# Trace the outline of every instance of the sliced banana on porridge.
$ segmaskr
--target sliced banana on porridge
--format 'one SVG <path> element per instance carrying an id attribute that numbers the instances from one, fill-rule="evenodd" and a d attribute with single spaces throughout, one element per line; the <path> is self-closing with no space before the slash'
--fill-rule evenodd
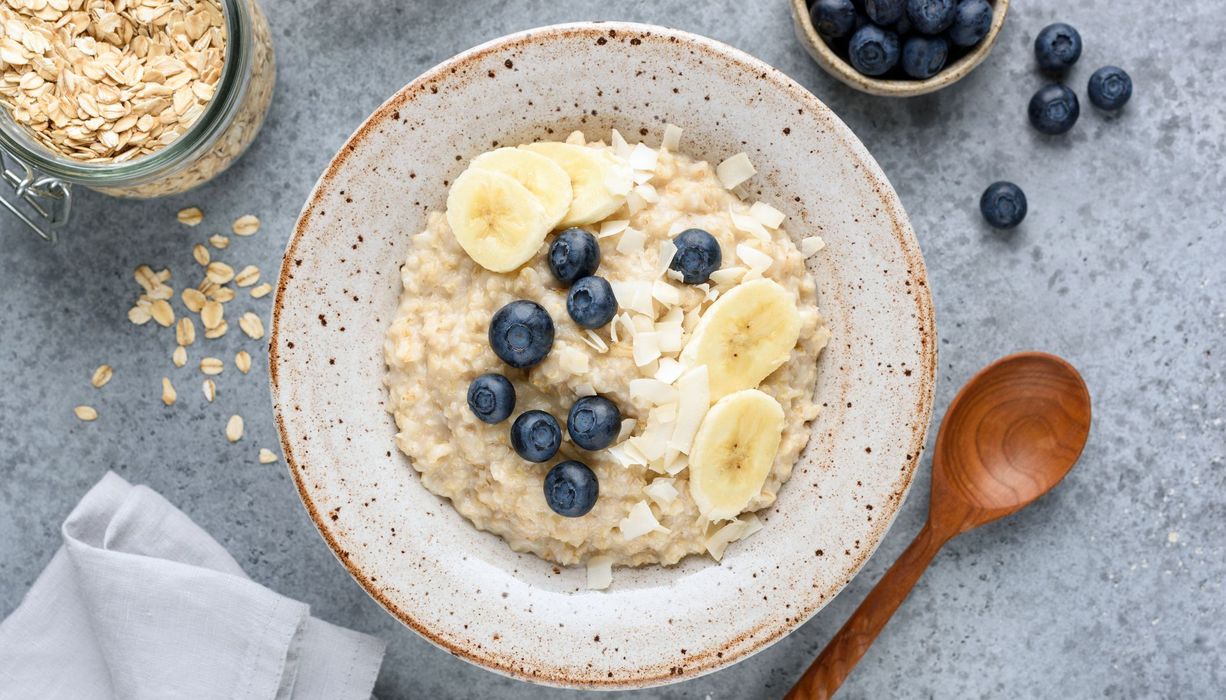
<path id="1" fill-rule="evenodd" d="M 573 193 L 570 177 L 566 171 L 551 159 L 533 152 L 513 147 L 504 147 L 480 155 L 471 162 L 470 168 L 494 171 L 510 176 L 532 193 L 544 207 L 551 229 L 558 225 L 570 209 Z"/>
<path id="2" fill-rule="evenodd" d="M 747 389 L 726 395 L 711 407 L 700 426 L 689 459 L 689 491 L 701 514 L 710 521 L 733 520 L 759 495 L 776 458 L 784 426 L 784 412 L 777 400 L 758 389 Z"/>
<path id="3" fill-rule="evenodd" d="M 794 296 L 780 284 L 768 279 L 758 279 L 738 285 L 715 301 L 702 315 L 681 356 L 681 363 L 688 366 L 706 365 L 709 371 L 711 399 L 715 400 L 742 389 L 754 388 L 786 362 L 798 341 L 801 323 Z"/>
<path id="4" fill-rule="evenodd" d="M 592 224 L 607 218 L 625 204 L 627 195 L 633 186 L 634 172 L 626 161 L 607 150 L 560 142 L 538 142 L 519 147 L 551 159 L 568 173 L 573 191 L 573 197 L 568 212 L 558 225 L 564 227 Z"/>
<path id="5" fill-rule="evenodd" d="M 465 252 L 481 266 L 493 272 L 507 272 L 518 268 L 530 259 L 540 248 L 553 225 L 544 205 L 521 183 L 509 175 L 488 170 L 470 168 L 464 171 L 452 186 L 448 194 L 446 219 L 456 239 Z"/>

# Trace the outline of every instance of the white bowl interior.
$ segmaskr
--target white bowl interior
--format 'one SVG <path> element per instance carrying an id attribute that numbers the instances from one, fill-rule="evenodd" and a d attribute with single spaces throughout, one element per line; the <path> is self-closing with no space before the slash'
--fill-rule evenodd
<path id="1" fill-rule="evenodd" d="M 550 684 L 633 688 L 669 682 L 723 667 L 776 640 L 815 613 L 847 583 L 879 543 L 908 489 L 930 417 L 935 364 L 932 310 L 920 251 L 895 192 L 855 136 L 813 96 L 772 68 L 721 44 L 677 31 L 626 23 L 551 27 L 514 35 L 468 52 L 425 74 L 388 101 L 357 131 L 318 182 L 288 248 L 278 291 L 270 362 L 275 409 L 289 467 L 320 531 L 358 581 L 396 616 L 442 647 L 494 670 Z M 666 121 L 684 126 L 683 151 L 716 162 L 743 149 L 756 164 L 755 196 L 787 213 L 792 236 L 823 235 L 829 247 L 809 262 L 834 339 L 820 358 L 818 396 L 826 409 L 813 425 L 813 437 L 760 534 L 731 547 L 722 564 L 694 556 L 675 568 L 618 569 L 608 592 L 587 592 L 582 568 L 561 570 L 531 555 L 514 554 L 498 537 L 476 531 L 444 501 L 427 492 L 393 443 L 394 423 L 385 410 L 383 336 L 401 293 L 397 270 L 428 211 L 442 208 L 448 185 L 471 157 L 494 146 L 564 136 L 575 128 L 607 140 L 610 127 L 657 146 Z"/>

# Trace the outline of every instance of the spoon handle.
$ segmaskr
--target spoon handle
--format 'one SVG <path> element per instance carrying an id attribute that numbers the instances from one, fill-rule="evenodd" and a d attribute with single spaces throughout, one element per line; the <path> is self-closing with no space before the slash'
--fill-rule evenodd
<path id="1" fill-rule="evenodd" d="M 942 546 L 949 540 L 951 536 L 937 533 L 930 524 L 926 524 L 901 556 L 881 579 L 787 695 L 785 700 L 825 700 L 835 693 L 903 601 Z"/>

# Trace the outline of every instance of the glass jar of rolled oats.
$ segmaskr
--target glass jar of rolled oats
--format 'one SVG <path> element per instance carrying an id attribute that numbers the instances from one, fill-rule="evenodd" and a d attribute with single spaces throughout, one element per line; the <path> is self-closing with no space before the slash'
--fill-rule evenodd
<path id="1" fill-rule="evenodd" d="M 69 219 L 72 186 L 83 186 L 115 197 L 148 198 L 179 193 L 208 181 L 229 167 L 255 139 L 270 105 L 275 81 L 275 61 L 269 28 L 256 0 L 0 0 L 0 174 L 17 196 L 0 196 L 0 204 L 49 241 Z"/>

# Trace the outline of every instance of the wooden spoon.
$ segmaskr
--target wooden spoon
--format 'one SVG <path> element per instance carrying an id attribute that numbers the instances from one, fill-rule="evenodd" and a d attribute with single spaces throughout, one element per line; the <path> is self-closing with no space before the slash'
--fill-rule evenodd
<path id="1" fill-rule="evenodd" d="M 1091 415 L 1090 395 L 1079 373 L 1063 359 L 1043 353 L 1029 352 L 1006 356 L 983 369 L 964 386 L 950 405 L 938 434 L 934 453 L 930 509 L 926 524 L 896 563 L 891 567 L 788 694 L 788 700 L 826 699 L 834 694 L 892 616 L 941 547 L 953 537 L 1020 510 L 1053 488 L 1075 464 L 1087 440 Z"/>

